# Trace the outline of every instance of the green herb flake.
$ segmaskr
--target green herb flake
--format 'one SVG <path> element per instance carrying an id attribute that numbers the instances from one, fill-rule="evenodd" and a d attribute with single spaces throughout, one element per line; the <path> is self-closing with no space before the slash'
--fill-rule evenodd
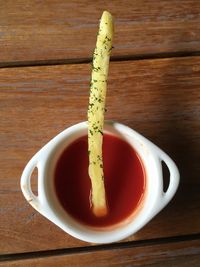
<path id="1" fill-rule="evenodd" d="M 102 135 L 103 135 L 103 133 L 99 128 L 98 132 Z"/>

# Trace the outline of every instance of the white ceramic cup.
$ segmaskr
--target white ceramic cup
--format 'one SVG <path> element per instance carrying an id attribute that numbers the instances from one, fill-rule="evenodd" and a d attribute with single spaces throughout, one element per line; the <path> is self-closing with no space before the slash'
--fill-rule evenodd
<path id="1" fill-rule="evenodd" d="M 66 147 L 78 138 L 87 134 L 87 122 L 82 122 L 66 129 L 55 137 L 38 152 L 33 157 L 26 166 L 21 177 L 21 189 L 27 201 L 40 213 L 62 229 L 67 233 L 81 240 L 94 243 L 107 243 L 119 241 L 135 233 L 151 220 L 155 215 L 165 207 L 175 194 L 179 184 L 179 172 L 175 164 L 169 156 L 154 144 L 132 129 L 122 124 L 115 122 L 106 122 L 104 128 L 104 132 L 120 137 L 130 144 L 138 154 L 142 160 L 146 175 L 146 191 L 142 206 L 132 219 L 126 222 L 121 224 L 117 227 L 111 227 L 103 229 L 94 228 L 82 224 L 73 218 L 63 209 L 56 196 L 54 185 L 54 170 L 58 159 Z M 36 167 L 38 170 L 38 193 L 37 197 L 32 191 L 31 186 L 31 174 Z M 169 185 L 166 192 L 163 191 L 163 181 L 162 160 L 166 164 L 169 170 Z"/>

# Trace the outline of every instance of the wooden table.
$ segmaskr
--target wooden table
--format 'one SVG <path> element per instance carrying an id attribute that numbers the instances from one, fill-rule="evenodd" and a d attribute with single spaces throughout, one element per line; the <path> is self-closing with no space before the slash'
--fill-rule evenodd
<path id="1" fill-rule="evenodd" d="M 20 0 L 18 1 L 0 1 L 0 112 L 1 116 L 0 131 L 0 180 L 0 252 L 1 266 L 7 267 L 60 266 L 200 266 L 200 93 L 200 0 L 144 1 L 139 0 L 111 1 L 50 1 L 34 1 Z M 115 16 L 115 36 L 109 80 L 106 118 L 125 123 L 147 137 L 167 152 L 176 162 L 180 170 L 181 178 L 180 187 L 172 202 L 138 233 L 121 242 L 107 245 L 95 245 L 80 241 L 66 234 L 34 210 L 25 200 L 20 189 L 20 177 L 24 167 L 33 154 L 53 137 L 72 124 L 86 120 L 92 52 L 94 48 L 99 19 L 103 10 L 108 10 Z M 37 186 L 37 179 L 33 180 L 33 186 Z"/>

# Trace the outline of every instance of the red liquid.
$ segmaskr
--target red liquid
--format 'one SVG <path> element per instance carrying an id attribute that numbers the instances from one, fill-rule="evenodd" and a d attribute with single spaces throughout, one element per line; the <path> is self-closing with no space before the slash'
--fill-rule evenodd
<path id="1" fill-rule="evenodd" d="M 87 135 L 78 139 L 68 147 L 64 151 L 57 163 L 55 174 L 55 183 L 56 193 L 60 203 L 67 212 L 78 221 L 87 225 L 102 227 L 114 225 L 129 217 L 139 205 L 143 197 L 145 188 L 145 173 L 139 157 L 130 145 L 121 139 L 112 135 L 104 134 L 103 149 L 104 170 L 106 195 L 109 212 L 105 217 L 96 217 L 92 212 L 90 201 L 91 182 L 88 173 L 88 150 Z"/>

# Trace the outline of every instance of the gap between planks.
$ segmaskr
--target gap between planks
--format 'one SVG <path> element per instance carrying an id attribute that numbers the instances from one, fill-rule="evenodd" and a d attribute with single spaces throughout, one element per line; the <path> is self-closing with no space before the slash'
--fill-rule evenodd
<path id="1" fill-rule="evenodd" d="M 0 68 L 10 68 L 23 67 L 44 66 L 58 65 L 77 64 L 81 64 L 90 63 L 92 60 L 92 58 L 78 58 L 76 59 L 64 59 L 46 60 L 26 61 L 0 62 Z M 183 57 L 200 56 L 200 51 L 189 51 L 191 52 L 185 51 L 180 51 L 182 52 L 176 51 L 178 52 L 173 52 L 145 54 L 132 55 L 116 56 L 111 57 L 111 61 L 129 61 L 146 60 L 170 58 Z"/>
<path id="2" fill-rule="evenodd" d="M 176 243 L 186 241 L 191 241 L 200 240 L 200 233 L 195 234 L 170 237 L 143 240 L 124 242 L 120 243 L 106 244 L 93 246 L 89 246 L 72 248 L 68 248 L 52 250 L 43 251 L 39 251 L 20 253 L 12 254 L 0 255 L 0 262 L 13 261 L 29 259 L 42 258 L 47 257 L 68 255 L 73 254 L 79 253 L 84 253 L 100 251 L 118 249 L 124 249 L 137 247 L 141 247 L 157 245 L 165 244 L 170 243 Z"/>

